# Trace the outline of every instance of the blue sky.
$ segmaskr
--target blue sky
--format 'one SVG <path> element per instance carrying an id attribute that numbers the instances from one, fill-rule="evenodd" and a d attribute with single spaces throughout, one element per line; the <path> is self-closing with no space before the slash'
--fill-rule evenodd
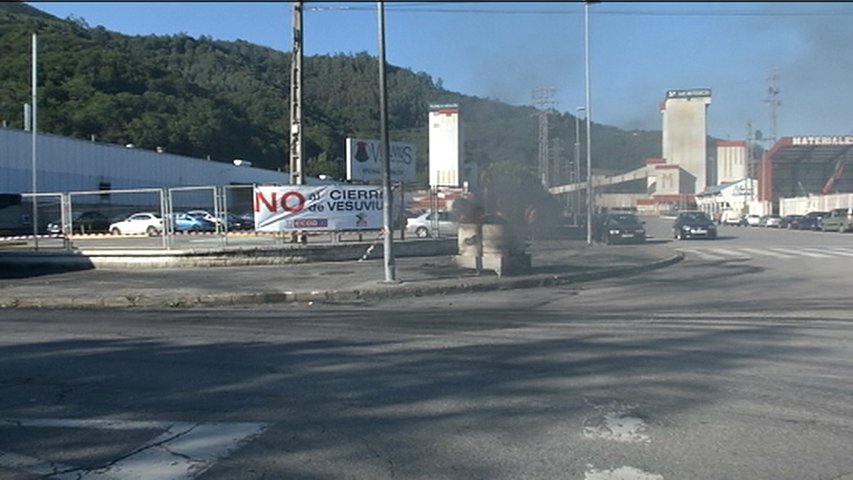
<path id="1" fill-rule="evenodd" d="M 627 129 L 661 129 L 659 105 L 668 89 L 711 88 L 713 100 L 708 110 L 708 134 L 725 139 L 745 139 L 749 122 L 768 137 L 771 132 L 768 77 L 776 71 L 778 92 L 777 135 L 853 135 L 853 3 L 659 3 L 603 2 L 589 6 L 592 121 Z M 566 113 L 584 104 L 584 4 L 580 2 L 501 2 L 387 2 L 385 9 L 386 58 L 390 64 L 429 74 L 450 90 L 518 105 L 532 105 L 532 91 L 539 87 L 555 87 L 555 108 Z M 225 40 L 239 39 L 289 52 L 292 20 L 290 2 L 123 2 L 30 2 L 35 7 L 61 18 L 82 17 L 88 24 L 131 35 L 183 33 Z M 376 56 L 378 49 L 376 2 L 306 2 L 303 20 L 305 55 L 367 52 Z"/>

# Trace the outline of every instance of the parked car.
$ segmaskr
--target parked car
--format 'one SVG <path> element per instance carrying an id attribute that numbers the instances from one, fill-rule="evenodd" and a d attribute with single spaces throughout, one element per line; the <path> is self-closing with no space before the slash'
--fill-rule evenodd
<path id="1" fill-rule="evenodd" d="M 216 225 L 204 218 L 186 213 L 182 212 L 174 212 L 166 217 L 171 226 L 173 231 L 178 232 L 211 232 L 216 230 Z"/>
<path id="2" fill-rule="evenodd" d="M 800 225 L 804 215 L 791 214 L 786 216 L 782 217 L 779 228 L 792 229 L 800 229 Z"/>
<path id="3" fill-rule="evenodd" d="M 600 229 L 601 241 L 609 245 L 620 243 L 640 243 L 645 242 L 646 234 L 643 224 L 636 215 L 629 213 L 612 213 L 606 215 L 603 219 Z"/>
<path id="4" fill-rule="evenodd" d="M 763 226 L 770 228 L 779 228 L 781 223 L 781 217 L 777 215 L 766 215 L 763 219 Z"/>
<path id="5" fill-rule="evenodd" d="M 700 238 L 715 239 L 717 236 L 717 229 L 715 224 L 706 212 L 700 211 L 680 211 L 673 225 L 673 237 L 679 240 L 695 238 Z"/>
<path id="6" fill-rule="evenodd" d="M 215 224 L 223 224 L 222 220 L 211 213 L 205 210 L 191 210 L 187 212 L 187 214 L 203 218 Z"/>
<path id="7" fill-rule="evenodd" d="M 836 208 L 831 211 L 828 216 L 824 217 L 820 228 L 823 231 L 837 231 L 842 233 L 853 230 L 853 208 Z"/>
<path id="8" fill-rule="evenodd" d="M 737 211 L 733 210 L 727 210 L 722 212 L 721 219 L 721 224 L 724 225 L 735 226 L 739 226 L 743 217 Z"/>
<path id="9" fill-rule="evenodd" d="M 83 234 L 90 233 L 103 233 L 108 231 L 110 226 L 110 220 L 104 215 L 96 211 L 84 211 L 82 212 L 76 212 L 72 213 L 71 224 L 71 229 L 72 233 L 79 233 Z M 47 225 L 48 232 L 52 234 L 58 234 L 62 233 L 62 224 L 61 220 L 55 220 Z"/>
<path id="10" fill-rule="evenodd" d="M 254 212 L 243 212 L 245 213 L 234 214 L 243 226 L 245 230 L 254 230 L 255 227 Z"/>
<path id="11" fill-rule="evenodd" d="M 425 238 L 433 236 L 436 226 L 439 236 L 454 236 L 458 234 L 458 223 L 452 219 L 451 214 L 445 211 L 439 211 L 433 212 L 429 211 L 421 214 L 416 217 L 406 219 L 406 231 L 413 234 L 419 238 Z"/>
<path id="12" fill-rule="evenodd" d="M 236 214 L 229 212 L 226 216 L 226 223 L 228 231 L 241 231 L 250 230 L 254 229 L 254 219 L 253 215 L 248 221 L 242 217 Z"/>
<path id="13" fill-rule="evenodd" d="M 760 216 L 756 214 L 749 214 L 751 215 L 746 215 L 745 220 L 745 225 L 748 226 L 759 226 L 759 221 L 760 223 L 761 216 Z"/>
<path id="14" fill-rule="evenodd" d="M 163 230 L 163 220 L 157 214 L 149 212 L 141 212 L 130 215 L 123 220 L 113 223 L 109 227 L 109 232 L 114 235 L 141 234 L 146 234 L 150 236 L 159 235 Z"/>
<path id="15" fill-rule="evenodd" d="M 823 219 L 824 218 L 829 215 L 829 212 L 821 211 L 814 211 L 812 212 L 808 212 L 800 222 L 800 229 L 807 230 L 821 230 Z"/>

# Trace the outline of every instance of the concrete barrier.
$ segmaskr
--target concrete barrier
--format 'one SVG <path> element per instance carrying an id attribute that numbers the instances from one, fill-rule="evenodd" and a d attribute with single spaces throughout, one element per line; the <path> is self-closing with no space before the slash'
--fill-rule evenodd
<path id="1" fill-rule="evenodd" d="M 88 268 L 107 269 L 166 268 L 268 265 L 314 262 L 343 261 L 382 258 L 383 252 L 382 243 L 349 243 L 328 245 L 292 244 L 280 246 L 233 247 L 183 250 L 83 250 L 74 252 L 56 251 L 16 251 L 0 252 L 0 268 L 55 268 L 82 269 Z M 456 238 L 396 241 L 394 245 L 395 257 L 454 255 L 457 251 Z"/>

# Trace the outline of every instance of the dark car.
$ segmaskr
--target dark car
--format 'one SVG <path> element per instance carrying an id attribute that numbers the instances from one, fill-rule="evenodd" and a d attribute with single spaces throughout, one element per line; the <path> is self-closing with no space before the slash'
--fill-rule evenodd
<path id="1" fill-rule="evenodd" d="M 640 243 L 645 242 L 646 234 L 643 224 L 636 215 L 628 213 L 612 213 L 604 216 L 601 221 L 600 230 L 600 240 L 607 244 L 628 243 Z"/>
<path id="2" fill-rule="evenodd" d="M 824 218 L 829 215 L 829 212 L 821 211 L 808 212 L 808 213 L 804 215 L 803 219 L 800 220 L 800 230 L 821 230 L 823 221 Z"/>
<path id="3" fill-rule="evenodd" d="M 86 211 L 82 212 L 76 212 L 72 213 L 71 224 L 71 229 L 72 233 L 78 233 L 82 234 L 91 233 L 104 233 L 108 231 L 111 222 L 109 218 L 97 211 Z M 52 234 L 58 234 L 62 233 L 62 223 L 60 219 L 47 224 L 47 231 Z"/>
<path id="4" fill-rule="evenodd" d="M 792 229 L 800 229 L 800 224 L 805 215 L 787 215 L 782 217 L 779 228 Z"/>
<path id="5" fill-rule="evenodd" d="M 715 239 L 717 236 L 717 229 L 716 225 L 708 215 L 708 214 L 702 211 L 680 211 L 673 225 L 673 237 L 679 240 L 697 238 Z"/>

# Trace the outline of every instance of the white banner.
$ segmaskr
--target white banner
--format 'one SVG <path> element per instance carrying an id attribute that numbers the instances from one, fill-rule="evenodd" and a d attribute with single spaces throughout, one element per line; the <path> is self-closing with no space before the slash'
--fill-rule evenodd
<path id="1" fill-rule="evenodd" d="M 330 185 L 318 186 L 257 186 L 254 190 L 254 215 L 256 231 L 269 232 L 314 231 L 366 230 L 381 230 L 383 226 L 383 202 L 382 187 L 374 186 Z"/>
<path id="2" fill-rule="evenodd" d="M 377 140 L 369 140 L 346 138 L 346 149 L 347 159 L 346 164 L 348 180 L 381 180 L 381 142 Z M 416 178 L 416 150 L 414 144 L 398 142 L 389 142 L 389 151 L 391 180 L 395 182 L 414 182 Z"/>

